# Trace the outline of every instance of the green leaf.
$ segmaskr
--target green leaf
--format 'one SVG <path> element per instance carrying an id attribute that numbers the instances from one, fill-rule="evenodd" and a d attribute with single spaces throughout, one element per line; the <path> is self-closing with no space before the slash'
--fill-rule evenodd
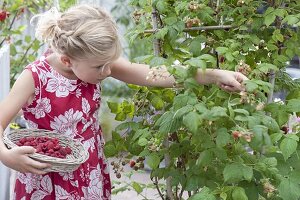
<path id="1" fill-rule="evenodd" d="M 139 194 L 143 191 L 143 190 L 139 183 L 138 183 L 134 181 L 132 184 L 133 189 Z"/>
<path id="2" fill-rule="evenodd" d="M 167 25 L 172 25 L 176 23 L 177 22 L 177 18 L 175 17 L 167 17 L 169 18 L 165 18 L 164 20 Z"/>
<path id="3" fill-rule="evenodd" d="M 299 182 L 298 182 L 291 178 L 284 178 L 281 182 L 278 187 L 279 196 L 284 200 L 298 200 L 300 196 L 300 192 L 299 194 L 300 189 Z"/>
<path id="4" fill-rule="evenodd" d="M 234 112 L 243 114 L 247 116 L 249 116 L 249 112 L 247 110 L 243 109 L 234 109 Z"/>
<path id="5" fill-rule="evenodd" d="M 149 155 L 147 161 L 146 161 L 149 166 L 151 169 L 155 169 L 159 166 L 160 162 L 160 157 L 155 153 L 153 153 Z"/>
<path id="6" fill-rule="evenodd" d="M 298 144 L 296 140 L 289 138 L 284 138 L 280 144 L 280 150 L 281 150 L 285 160 L 286 160 L 296 151 Z"/>
<path id="7" fill-rule="evenodd" d="M 106 143 L 104 147 L 104 153 L 106 157 L 112 157 L 116 155 L 118 153 L 116 148 L 112 142 L 110 141 Z"/>
<path id="8" fill-rule="evenodd" d="M 138 143 L 140 146 L 146 146 L 148 143 L 148 139 L 144 138 L 139 138 Z"/>
<path id="9" fill-rule="evenodd" d="M 262 63 L 257 66 L 257 67 L 261 72 L 266 73 L 267 73 L 271 70 L 277 71 L 278 69 L 278 67 L 272 64 L 268 63 Z"/>
<path id="10" fill-rule="evenodd" d="M 213 121 L 217 120 L 221 118 L 226 117 L 228 116 L 226 112 L 227 112 L 227 109 L 219 106 L 216 106 L 211 109 L 211 110 L 207 112 L 202 114 L 201 117 L 203 117 L 205 119 Z"/>
<path id="11" fill-rule="evenodd" d="M 202 119 L 199 114 L 198 114 L 195 112 L 191 112 L 189 113 L 183 117 L 183 124 L 193 133 L 197 133 L 199 125 L 202 123 Z"/>
<path id="12" fill-rule="evenodd" d="M 122 112 L 121 113 L 117 113 L 115 119 L 116 120 L 118 121 L 122 121 L 126 120 L 126 114 Z"/>
<path id="13" fill-rule="evenodd" d="M 204 166 L 208 166 L 210 164 L 213 159 L 213 152 L 209 150 L 204 150 L 206 151 L 201 152 L 199 157 L 196 162 L 196 164 L 202 166 L 202 167 Z"/>
<path id="14" fill-rule="evenodd" d="M 187 191 L 193 191 L 197 189 L 198 189 L 198 185 L 199 179 L 201 179 L 200 177 L 196 176 L 192 176 L 188 178 L 187 181 L 185 189 Z"/>
<path id="15" fill-rule="evenodd" d="M 168 4 L 166 2 L 162 1 L 158 1 L 156 5 L 157 10 L 158 8 L 159 13 L 165 13 L 168 9 Z"/>
<path id="16" fill-rule="evenodd" d="M 197 193 L 189 198 L 187 199 L 190 200 L 216 200 L 216 198 L 212 193 L 209 188 L 208 189 L 205 185 L 200 191 L 200 192 Z"/>
<path id="17" fill-rule="evenodd" d="M 292 99 L 288 101 L 287 106 L 287 111 L 292 112 L 300 112 L 300 99 Z"/>
<path id="18" fill-rule="evenodd" d="M 181 118 L 186 114 L 191 112 L 194 108 L 192 105 L 187 105 L 177 110 L 174 115 L 174 118 L 180 119 Z"/>
<path id="19" fill-rule="evenodd" d="M 216 50 L 220 55 L 224 55 L 227 51 L 228 53 L 228 48 L 226 47 L 217 47 Z"/>
<path id="20" fill-rule="evenodd" d="M 189 46 L 189 51 L 195 56 L 199 56 L 201 53 L 201 44 L 206 41 L 206 38 L 204 36 L 200 35 L 193 39 Z"/>
<path id="21" fill-rule="evenodd" d="M 221 128 L 217 130 L 216 133 L 217 134 L 216 143 L 218 147 L 224 147 L 229 142 L 231 137 L 230 138 L 230 133 L 229 135 L 226 128 Z"/>
<path id="22" fill-rule="evenodd" d="M 150 64 L 151 67 L 157 67 L 163 65 L 164 65 L 164 64 L 166 60 L 165 58 L 159 57 L 155 57 L 151 59 Z"/>
<path id="23" fill-rule="evenodd" d="M 184 62 L 184 64 L 199 68 L 205 69 L 206 67 L 206 62 L 204 60 L 197 58 L 194 58 L 190 59 Z"/>
<path id="24" fill-rule="evenodd" d="M 269 7 L 266 12 L 265 18 L 264 21 L 265 25 L 268 26 L 274 22 L 276 17 L 276 15 L 274 11 L 274 8 L 270 7 Z"/>
<path id="25" fill-rule="evenodd" d="M 138 139 L 139 138 L 144 138 L 150 135 L 149 129 L 147 128 L 143 128 L 145 129 L 140 129 L 135 132 L 134 135 L 131 140 L 134 141 Z"/>
<path id="26" fill-rule="evenodd" d="M 289 15 L 285 17 L 282 21 L 282 23 L 286 23 L 286 21 L 288 25 L 293 25 L 299 22 L 299 18 L 294 15 Z"/>
<path id="27" fill-rule="evenodd" d="M 262 120 L 263 125 L 264 125 L 272 132 L 279 132 L 280 130 L 280 129 L 276 121 L 272 118 L 268 116 L 264 116 L 263 115 Z"/>
<path id="28" fill-rule="evenodd" d="M 110 101 L 107 102 L 109 109 L 110 107 L 111 112 L 116 114 L 120 112 L 121 110 L 121 104 L 114 102 L 108 102 Z"/>
<path id="29" fill-rule="evenodd" d="M 164 39 L 165 35 L 168 33 L 168 29 L 169 28 L 165 27 L 161 29 L 156 33 L 155 34 L 155 38 L 158 39 Z"/>
<path id="30" fill-rule="evenodd" d="M 213 66 L 217 65 L 216 64 L 216 58 L 209 54 L 204 54 L 198 57 L 202 60 L 205 60 L 207 62 L 212 63 Z"/>
<path id="31" fill-rule="evenodd" d="M 258 86 L 255 82 L 248 80 L 246 81 L 245 82 L 245 86 L 247 91 L 250 92 L 254 92 L 258 87 Z"/>
<path id="32" fill-rule="evenodd" d="M 184 93 L 186 94 L 180 94 L 174 98 L 174 104 L 173 102 L 174 110 L 177 110 L 187 105 L 194 105 L 199 102 L 198 101 L 198 100 L 195 94 L 194 93 L 190 94 L 188 93 Z"/>
<path id="33" fill-rule="evenodd" d="M 231 164 L 227 164 L 223 172 L 224 177 L 224 181 L 230 183 L 235 183 L 239 182 L 243 180 L 251 181 L 251 180 L 253 176 L 253 171 L 251 167 L 244 165 L 240 163 L 235 163 Z"/>
<path id="34" fill-rule="evenodd" d="M 235 200 L 248 200 L 248 198 L 245 192 L 244 188 L 239 187 L 235 187 L 232 193 L 232 199 Z"/>
<path id="35" fill-rule="evenodd" d="M 151 103 L 156 110 L 161 110 L 164 106 L 164 102 L 160 97 L 155 95 L 151 100 Z"/>
<path id="36" fill-rule="evenodd" d="M 276 143 L 282 138 L 283 134 L 281 133 L 273 133 L 275 134 L 271 134 L 270 136 L 272 143 Z"/>

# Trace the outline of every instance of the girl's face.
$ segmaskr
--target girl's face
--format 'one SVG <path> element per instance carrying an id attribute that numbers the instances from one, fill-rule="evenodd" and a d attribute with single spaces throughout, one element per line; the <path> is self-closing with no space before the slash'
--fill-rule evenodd
<path id="1" fill-rule="evenodd" d="M 96 59 L 91 59 L 87 60 L 71 60 L 70 65 L 71 63 L 71 69 L 76 76 L 81 80 L 92 84 L 96 84 L 100 82 L 111 74 L 111 70 L 109 64 L 110 63 L 104 63 Z"/>

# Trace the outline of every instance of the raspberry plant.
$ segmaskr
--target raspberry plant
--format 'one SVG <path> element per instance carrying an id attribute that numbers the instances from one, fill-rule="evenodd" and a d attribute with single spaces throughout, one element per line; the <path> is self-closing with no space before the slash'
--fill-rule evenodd
<path id="1" fill-rule="evenodd" d="M 207 200 L 224 199 L 243 200 L 270 199 L 297 200 L 300 196 L 300 187 L 299 132 L 295 131 L 288 134 L 284 131 L 290 115 L 300 111 L 299 81 L 292 81 L 284 70 L 293 57 L 300 54 L 299 45 L 300 6 L 296 1 L 290 0 L 286 1 L 270 0 L 265 1 L 241 0 L 225 0 L 217 1 L 201 0 L 195 1 L 179 0 L 132 0 L 134 27 L 128 34 L 129 41 L 141 40 L 150 47 L 155 40 L 157 54 L 150 52 L 146 55 L 135 59 L 134 61 L 151 64 L 153 71 L 149 76 L 155 82 L 155 78 L 163 76 L 156 67 L 164 64 L 170 73 L 176 78 L 176 83 L 180 87 L 166 89 L 129 86 L 135 92 L 133 102 L 109 103 L 112 112 L 116 114 L 116 119 L 125 122 L 118 126 L 113 134 L 113 140 L 106 143 L 105 152 L 107 156 L 115 156 L 127 150 L 133 156 L 145 156 L 147 165 L 152 169 L 151 180 L 167 180 L 167 191 L 158 191 L 162 199 L 182 199 L 185 192 L 191 200 Z M 216 67 L 223 69 L 240 71 L 248 76 L 250 80 L 245 83 L 247 91 L 239 94 L 224 92 L 214 85 L 205 86 L 197 84 L 193 78 L 196 71 Z M 284 89 L 289 93 L 283 102 L 273 102 L 273 92 Z M 156 16 L 158 20 L 151 20 Z"/>

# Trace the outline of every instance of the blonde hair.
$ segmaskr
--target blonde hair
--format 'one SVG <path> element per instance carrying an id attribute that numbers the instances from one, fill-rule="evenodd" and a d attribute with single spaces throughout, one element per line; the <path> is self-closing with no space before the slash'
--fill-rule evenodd
<path id="1" fill-rule="evenodd" d="M 115 21 L 112 18 L 106 11 L 101 8 L 88 5 L 79 5 L 72 7 L 62 14 L 54 8 L 44 13 L 34 16 L 31 21 L 38 18 L 36 30 L 36 37 L 41 40 L 47 43 L 53 51 L 68 56 L 73 59 L 81 59 L 96 58 L 103 61 L 103 63 L 109 62 L 117 59 L 121 53 L 121 46 Z"/>

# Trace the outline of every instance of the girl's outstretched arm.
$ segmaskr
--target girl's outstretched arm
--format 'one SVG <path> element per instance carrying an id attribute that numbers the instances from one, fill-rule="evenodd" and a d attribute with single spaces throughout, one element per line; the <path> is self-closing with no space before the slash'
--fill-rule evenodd
<path id="1" fill-rule="evenodd" d="M 7 97 L 0 103 L 0 138 L 2 138 L 3 130 L 7 127 L 10 122 L 23 106 L 33 97 L 34 93 L 34 81 L 30 71 L 25 70 L 18 79 L 15 83 Z M 41 169 L 49 167 L 49 164 L 39 162 L 32 159 L 28 157 L 28 154 L 34 153 L 35 149 L 32 147 L 27 146 L 17 147 L 8 150 L 4 144 L 2 139 L 0 139 L 0 161 L 8 167 L 21 172 L 28 172 L 38 174 L 45 174 Z"/>
<path id="2" fill-rule="evenodd" d="M 173 76 L 169 74 L 167 70 L 163 68 L 156 72 L 151 71 L 149 65 L 133 63 L 130 62 L 124 58 L 120 58 L 114 62 L 110 64 L 111 68 L 111 76 L 124 82 L 139 85 L 145 86 L 164 87 L 174 87 L 175 80 Z M 247 80 L 247 77 L 240 73 L 231 71 L 215 69 L 206 69 L 205 72 L 199 70 L 195 78 L 199 84 L 216 84 L 225 90 L 230 91 L 241 91 L 245 89 L 242 83 L 245 80 Z M 154 78 L 155 73 L 159 73 L 159 75 Z"/>

